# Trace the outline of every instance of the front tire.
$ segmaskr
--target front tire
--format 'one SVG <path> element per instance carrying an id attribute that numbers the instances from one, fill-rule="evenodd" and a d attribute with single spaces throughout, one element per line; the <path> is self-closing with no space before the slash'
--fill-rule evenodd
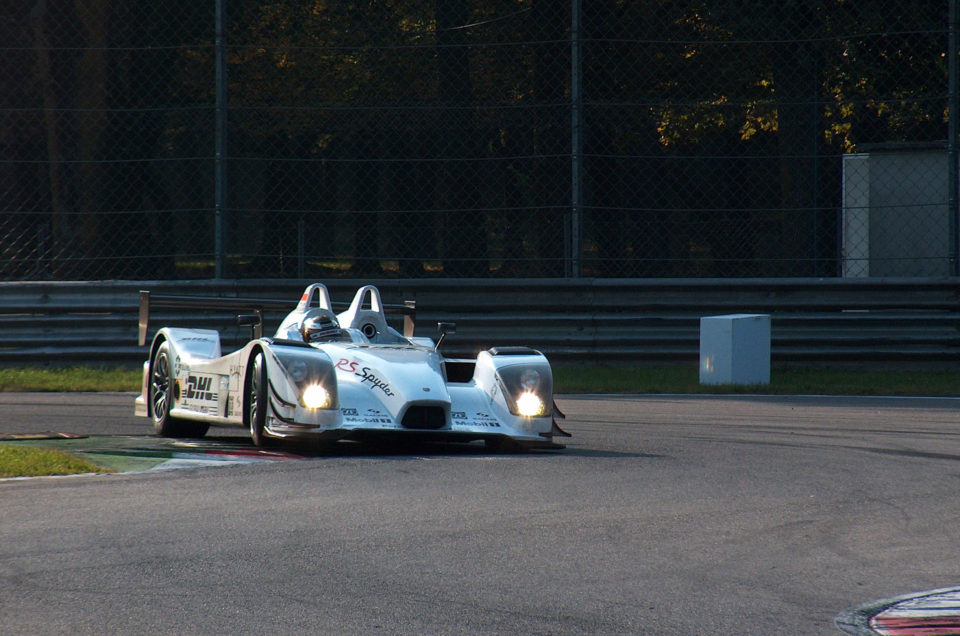
<path id="1" fill-rule="evenodd" d="M 209 429 L 209 424 L 189 421 L 174 417 L 170 414 L 175 398 L 175 382 L 169 342 L 164 341 L 157 349 L 150 367 L 150 378 L 148 399 L 155 432 L 159 436 L 181 438 L 202 438 Z"/>
<path id="2" fill-rule="evenodd" d="M 254 357 L 249 367 L 245 390 L 245 413 L 247 417 L 251 438 L 255 446 L 262 447 L 269 445 L 270 439 L 265 431 L 267 403 L 267 387 L 268 381 L 265 358 L 262 352 L 257 352 Z"/>

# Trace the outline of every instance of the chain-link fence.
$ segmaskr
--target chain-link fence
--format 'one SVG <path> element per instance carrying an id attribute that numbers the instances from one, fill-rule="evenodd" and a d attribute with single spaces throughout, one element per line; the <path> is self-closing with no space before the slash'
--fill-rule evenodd
<path id="1" fill-rule="evenodd" d="M 0 279 L 508 276 L 696 277 L 954 275 L 957 251 L 956 0 L 370 0 L 363 2 L 316 0 L 26 0 L 4 3 L 0 24 Z"/>

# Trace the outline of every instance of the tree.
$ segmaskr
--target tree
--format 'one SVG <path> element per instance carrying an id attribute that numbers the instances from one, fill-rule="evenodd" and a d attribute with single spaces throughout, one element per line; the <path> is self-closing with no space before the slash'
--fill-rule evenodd
<path id="1" fill-rule="evenodd" d="M 836 257 L 839 155 L 865 141 L 933 139 L 943 137 L 945 76 L 943 51 L 946 17 L 943 3 L 848 2 L 840 0 L 765 2 L 695 1 L 676 3 L 642 3 L 651 12 L 671 6 L 662 34 L 650 37 L 651 46 L 669 50 L 668 40 L 676 40 L 675 49 L 661 59 L 665 72 L 638 65 L 653 78 L 648 98 L 634 98 L 634 102 L 660 103 L 654 110 L 662 146 L 678 156 L 714 155 L 718 171 L 700 185 L 705 195 L 730 178 L 719 171 L 722 160 L 733 175 L 739 156 L 764 157 L 775 138 L 778 170 L 772 182 L 777 191 L 762 195 L 766 180 L 738 178 L 745 210 L 753 199 L 768 210 L 754 212 L 757 254 L 766 274 L 823 275 L 835 270 L 817 265 Z M 740 134 L 739 148 L 712 144 L 732 131 Z M 705 210 L 723 208 L 718 199 L 691 206 Z M 722 235 L 708 238 L 715 246 L 723 243 Z M 716 151 L 723 147 L 731 148 L 728 157 Z"/>

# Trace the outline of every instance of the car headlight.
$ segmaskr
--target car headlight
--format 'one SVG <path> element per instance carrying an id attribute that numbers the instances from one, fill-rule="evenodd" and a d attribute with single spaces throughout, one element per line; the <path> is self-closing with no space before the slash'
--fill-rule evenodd
<path id="1" fill-rule="evenodd" d="M 287 376 L 298 392 L 300 404 L 307 408 L 316 409 L 331 409 L 338 408 L 338 394 L 335 374 L 331 361 L 315 349 L 303 350 L 291 347 L 273 347 L 273 351 L 287 372 Z"/>
<path id="2" fill-rule="evenodd" d="M 503 391 L 508 408 L 512 414 L 524 417 L 538 417 L 552 414 L 552 375 L 549 365 L 545 363 L 537 364 L 521 364 L 501 367 L 496 371 Z"/>
<path id="3" fill-rule="evenodd" d="M 299 385 L 304 383 L 308 379 L 309 370 L 307 364 L 302 359 L 295 359 L 290 361 L 290 365 L 286 367 L 290 378 L 294 383 Z"/>
<path id="4" fill-rule="evenodd" d="M 521 394 L 516 400 L 516 406 L 517 414 L 526 417 L 540 416 L 545 414 L 545 407 L 544 403 L 540 397 L 534 393 L 529 391 Z"/>
<path id="5" fill-rule="evenodd" d="M 321 409 L 330 408 L 331 404 L 331 397 L 329 392 L 320 384 L 312 384 L 303 389 L 301 397 L 301 402 L 305 407 L 313 409 Z"/>

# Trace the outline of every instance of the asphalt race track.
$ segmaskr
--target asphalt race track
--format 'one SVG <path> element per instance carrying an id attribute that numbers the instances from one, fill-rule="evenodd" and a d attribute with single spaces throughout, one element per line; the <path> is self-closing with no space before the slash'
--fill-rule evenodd
<path id="1" fill-rule="evenodd" d="M 134 472 L 116 475 L 0 480 L 0 610 L 4 634 L 245 633 L 449 634 L 458 633 L 593 634 L 841 634 L 834 619 L 850 608 L 959 585 L 958 550 L 960 543 L 960 401 L 951 399 L 648 396 L 559 398 L 572 437 L 565 451 L 507 455 L 447 445 L 392 449 L 345 444 L 330 451 L 283 447 L 273 456 L 259 456 L 240 431 L 213 429 L 209 441 L 181 450 L 187 456 L 237 456 L 237 462 L 184 462 L 185 470 L 163 470 L 172 444 L 149 435 L 147 422 L 133 417 L 132 394 L 0 394 L 0 434 L 55 432 L 88 435 L 87 439 L 43 442 L 158 454 Z"/>

